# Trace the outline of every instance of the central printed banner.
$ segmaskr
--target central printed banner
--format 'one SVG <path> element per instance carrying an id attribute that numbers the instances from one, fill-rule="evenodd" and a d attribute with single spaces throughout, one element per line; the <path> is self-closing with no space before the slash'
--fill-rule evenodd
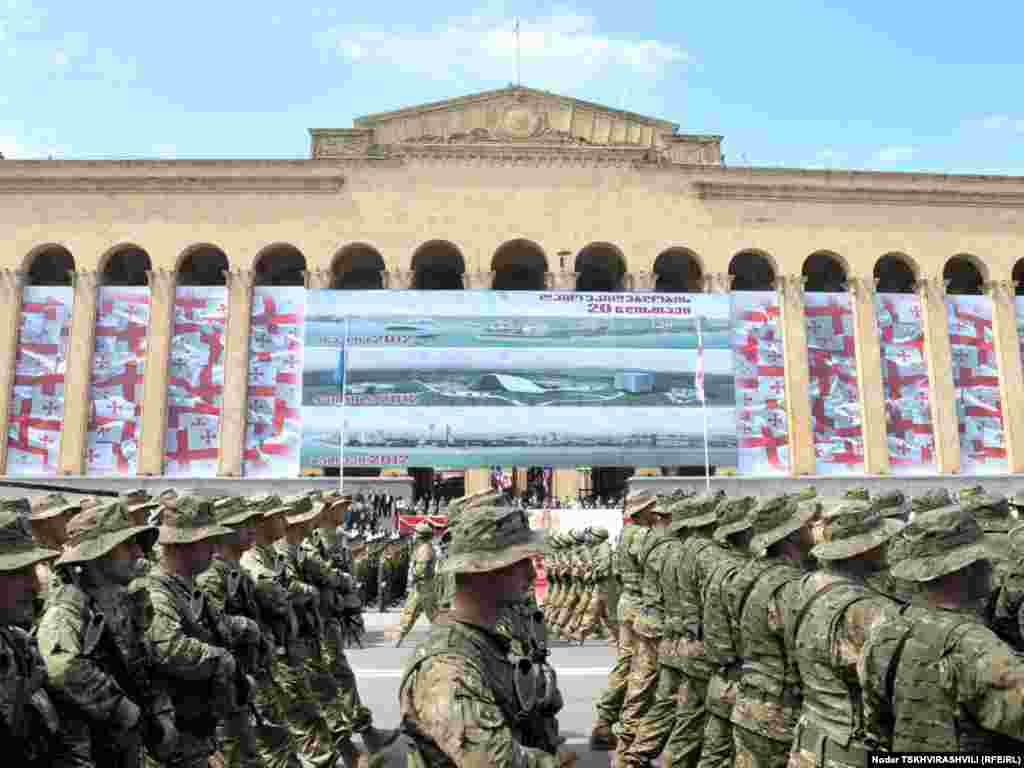
<path id="1" fill-rule="evenodd" d="M 303 357 L 301 466 L 307 468 L 421 466 L 462 468 L 505 464 L 574 467 L 579 465 L 624 466 L 704 465 L 704 421 L 698 372 L 703 374 L 710 465 L 738 466 L 730 299 L 727 295 L 468 291 L 329 291 L 307 292 Z"/>

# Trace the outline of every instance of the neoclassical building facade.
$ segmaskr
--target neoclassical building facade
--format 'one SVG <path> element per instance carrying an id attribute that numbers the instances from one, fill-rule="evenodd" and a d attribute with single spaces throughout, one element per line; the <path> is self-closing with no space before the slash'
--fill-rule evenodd
<path id="1" fill-rule="evenodd" d="M 880 326 L 880 296 L 912 296 L 921 337 L 911 346 L 920 356 L 930 442 L 923 450 L 935 474 L 1024 471 L 1024 379 L 1018 330 L 1017 286 L 1024 277 L 1024 178 L 731 167 L 723 159 L 720 136 L 683 134 L 670 122 L 522 87 L 508 88 L 361 118 L 349 129 L 312 129 L 309 160 L 0 161 L 0 261 L 4 301 L 0 308 L 0 425 L 11 438 L 0 449 L 0 474 L 10 475 L 10 447 L 29 432 L 33 406 L 16 406 L 27 288 L 49 286 L 70 287 L 69 339 L 58 392 L 62 401 L 54 474 L 70 477 L 88 475 L 97 336 L 105 306 L 97 297 L 105 286 L 149 288 L 132 468 L 141 477 L 167 474 L 168 393 L 175 319 L 175 291 L 184 286 L 223 286 L 225 336 L 220 410 L 210 455 L 219 477 L 240 477 L 244 466 L 254 290 L 267 286 L 364 289 L 464 289 L 678 292 L 712 291 L 766 296 L 777 325 L 779 394 L 762 399 L 784 415 L 776 469 L 798 477 L 821 472 L 824 449 L 818 422 L 831 424 L 827 440 L 844 441 L 856 430 L 855 472 L 872 475 L 898 472 L 892 412 L 896 379 L 888 379 L 889 325 Z M 845 378 L 823 379 L 841 351 L 818 351 L 813 308 L 827 304 L 848 320 L 849 406 L 859 410 L 846 433 L 821 387 L 842 387 Z M 990 452 L 999 462 L 965 461 L 969 387 L 987 387 L 1000 434 Z M 951 329 L 951 297 L 983 297 L 988 320 L 973 347 Z M 980 351 L 986 374 L 966 383 L 957 373 L 961 346 Z M 574 494 L 580 478 L 564 469 L 556 477 L 558 495 Z M 468 489 L 486 481 L 485 471 L 467 474 Z"/>

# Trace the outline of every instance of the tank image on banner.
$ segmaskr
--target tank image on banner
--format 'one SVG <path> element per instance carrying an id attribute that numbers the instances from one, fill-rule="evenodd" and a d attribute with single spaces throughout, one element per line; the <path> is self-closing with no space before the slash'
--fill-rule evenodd
<path id="1" fill-rule="evenodd" d="M 164 473 L 172 477 L 215 477 L 218 469 L 218 448 L 224 381 L 225 324 L 227 315 L 227 288 L 220 286 L 180 287 L 175 292 L 174 321 L 170 352 Z"/>
<path id="2" fill-rule="evenodd" d="M 243 475 L 254 477 L 294 477 L 298 475 L 301 440 L 302 377 L 304 354 L 304 326 L 307 291 L 301 287 L 255 287 L 253 291 L 252 316 L 250 338 L 246 439 L 243 457 Z"/>
<path id="3" fill-rule="evenodd" d="M 788 425 L 785 396 L 783 340 L 777 294 L 772 291 L 745 292 L 739 291 L 731 294 L 733 323 L 732 330 L 732 344 L 736 399 L 736 421 L 738 440 L 738 470 L 741 474 L 770 475 L 787 474 L 789 469 Z"/>
<path id="4" fill-rule="evenodd" d="M 855 354 L 854 321 L 849 294 L 808 292 L 804 294 L 812 423 L 816 457 L 816 469 L 819 474 L 840 474 L 863 472 L 864 450 Z"/>
<path id="5" fill-rule="evenodd" d="M 956 295 L 946 297 L 946 303 L 961 451 L 961 472 L 998 473 L 1007 470 L 1007 455 L 992 322 L 992 303 L 988 296 Z"/>
<path id="6" fill-rule="evenodd" d="M 102 286 L 98 289 L 95 336 L 95 350 L 92 363 L 90 394 L 91 405 L 86 445 L 86 470 L 88 474 L 133 475 L 137 472 L 138 436 L 141 423 L 144 373 L 150 312 L 150 289 L 146 287 L 124 287 Z"/>
<path id="7" fill-rule="evenodd" d="M 875 294 L 876 318 L 880 342 L 880 354 L 885 398 L 887 441 L 891 474 L 931 473 L 935 471 L 935 444 L 932 423 L 928 370 L 925 355 L 922 311 L 919 297 L 913 294 Z"/>
<path id="8" fill-rule="evenodd" d="M 73 303 L 73 287 L 28 286 L 23 289 L 22 302 L 8 432 L 7 474 L 13 476 L 54 476 L 58 473 L 60 442 L 64 411 L 64 382 Z"/>

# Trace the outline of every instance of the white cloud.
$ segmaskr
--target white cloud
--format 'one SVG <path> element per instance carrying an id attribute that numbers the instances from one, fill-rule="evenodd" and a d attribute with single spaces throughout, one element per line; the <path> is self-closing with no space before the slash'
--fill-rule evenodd
<path id="1" fill-rule="evenodd" d="M 979 118 L 966 121 L 968 126 L 987 132 L 998 133 L 1007 133 L 1024 134 L 1024 117 L 1015 116 L 1004 113 L 993 113 Z"/>
<path id="2" fill-rule="evenodd" d="M 155 157 L 161 159 L 175 159 L 178 154 L 178 149 L 175 144 L 167 143 L 153 145 L 152 152 Z"/>
<path id="3" fill-rule="evenodd" d="M 810 165 L 812 167 L 835 169 L 847 167 L 850 165 L 848 153 L 831 147 L 824 147 L 817 151 Z"/>
<path id="4" fill-rule="evenodd" d="M 68 147 L 51 144 L 42 144 L 23 141 L 11 135 L 0 135 L 0 152 L 6 159 L 15 160 L 58 158 L 65 158 L 73 156 Z"/>
<path id="5" fill-rule="evenodd" d="M 392 65 L 405 71 L 445 80 L 489 81 L 502 83 L 514 80 L 516 43 L 513 18 L 498 13 L 482 11 L 472 16 L 451 18 L 438 26 L 426 29 L 338 25 L 329 29 L 319 41 L 322 46 L 355 63 Z M 671 67 L 692 64 L 692 57 L 676 44 L 652 39 L 634 40 L 600 34 L 595 17 L 567 8 L 559 8 L 543 16 L 522 19 L 519 38 L 523 83 L 556 90 L 572 89 L 596 79 L 617 76 L 650 78 L 663 74 Z"/>
<path id="6" fill-rule="evenodd" d="M 874 164 L 883 167 L 906 164 L 915 157 L 917 151 L 916 147 L 905 145 L 890 145 L 882 148 L 875 153 L 872 159 Z"/>

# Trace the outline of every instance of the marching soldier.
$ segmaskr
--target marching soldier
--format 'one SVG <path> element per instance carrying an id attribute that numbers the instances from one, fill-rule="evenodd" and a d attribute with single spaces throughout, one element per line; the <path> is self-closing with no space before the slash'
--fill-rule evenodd
<path id="1" fill-rule="evenodd" d="M 411 631 L 421 613 L 425 614 L 430 622 L 434 622 L 436 611 L 436 591 L 435 579 L 436 557 L 432 542 L 434 530 L 428 522 L 422 522 L 415 527 L 416 542 L 411 565 L 412 569 L 413 588 L 407 599 L 402 612 L 398 638 L 394 647 L 400 647 L 405 638 Z"/>
<path id="2" fill-rule="evenodd" d="M 588 602 L 583 611 L 583 619 L 573 639 L 583 643 L 586 638 L 593 634 L 607 630 L 613 639 L 617 634 L 617 625 L 609 610 L 609 593 L 613 576 L 612 563 L 612 549 L 608 541 L 609 533 L 605 527 L 587 528 L 589 550 L 589 578 L 591 582 Z"/>
<path id="3" fill-rule="evenodd" d="M 558 615 L 554 620 L 559 636 L 568 639 L 571 635 L 571 624 L 583 596 L 585 587 L 584 582 L 585 565 L 582 558 L 586 542 L 586 538 L 582 530 L 573 529 L 569 533 L 571 543 L 567 553 L 567 570 L 570 581 L 570 586 L 565 600 L 559 611 Z"/>
<path id="4" fill-rule="evenodd" d="M 518 732 L 519 713 L 532 709 L 536 691 L 508 660 L 509 643 L 494 631 L 504 605 L 520 599 L 532 579 L 531 557 L 543 552 L 543 533 L 530 531 L 525 514 L 518 510 L 485 508 L 464 513 L 454 531 L 450 555 L 444 565 L 445 571 L 456 575 L 457 585 L 451 623 L 434 628 L 428 640 L 421 644 L 406 666 L 399 694 L 404 730 L 411 739 L 414 764 L 422 766 L 494 766 L 498 768 L 554 768 L 574 763 L 575 753 L 560 751 L 556 754 L 524 746 Z"/>
<path id="5" fill-rule="evenodd" d="M 0 708 L 0 746 L 8 756 L 20 758 L 20 764 L 30 768 L 43 768 L 50 764 L 49 751 L 60 727 L 55 709 L 46 690 L 46 667 L 35 641 L 28 631 L 34 619 L 34 599 L 39 589 L 35 566 L 52 560 L 60 553 L 39 546 L 33 539 L 31 523 L 28 517 L 18 512 L 18 505 L 12 500 L 1 500 L 0 505 L 0 688 L 3 692 L 3 704 Z"/>
<path id="6" fill-rule="evenodd" d="M 127 589 L 137 574 L 137 562 L 156 541 L 157 527 L 134 525 L 123 503 L 114 502 L 77 514 L 68 525 L 68 541 L 54 567 L 67 581 L 54 593 L 40 622 L 37 635 L 62 724 L 60 746 L 53 764 L 61 766 L 134 767 L 140 765 L 144 741 L 156 757 L 167 759 L 177 740 L 173 705 L 154 674 L 153 657 L 144 635 L 153 611 L 147 595 Z"/>
<path id="7" fill-rule="evenodd" d="M 181 497 L 173 509 L 164 508 L 158 541 L 162 546 L 160 561 L 146 578 L 154 613 L 147 635 L 155 653 L 157 673 L 169 681 L 179 735 L 177 744 L 163 763 L 172 766 L 204 768 L 215 749 L 215 734 L 218 723 L 232 712 L 235 692 L 236 661 L 229 650 L 214 643 L 212 630 L 193 609 L 194 578 L 209 567 L 215 548 L 215 539 L 232 534 L 232 530 L 214 524 L 211 503 L 192 497 Z"/>

